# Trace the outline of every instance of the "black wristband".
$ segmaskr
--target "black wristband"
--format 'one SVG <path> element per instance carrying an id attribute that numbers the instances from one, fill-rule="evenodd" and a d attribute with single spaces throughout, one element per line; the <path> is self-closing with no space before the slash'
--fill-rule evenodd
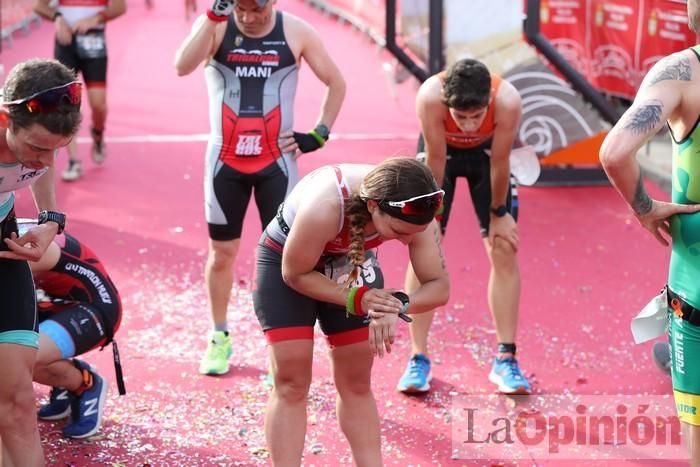
<path id="1" fill-rule="evenodd" d="M 508 212 L 508 208 L 504 205 L 501 205 L 495 208 L 491 208 L 491 213 L 495 215 L 497 217 L 501 217 L 505 216 Z"/>
<path id="2" fill-rule="evenodd" d="M 61 12 L 59 11 L 55 11 L 52 17 L 52 21 L 55 21 L 57 17 L 62 16 L 63 16 Z"/>
<path id="3" fill-rule="evenodd" d="M 60 234 L 64 231 L 66 222 L 66 216 L 64 213 L 53 211 L 47 211 L 45 210 L 38 213 L 37 224 L 40 225 L 50 221 L 56 223 L 58 227 L 57 234 Z"/>
<path id="4" fill-rule="evenodd" d="M 498 353 L 510 353 L 514 355 L 515 355 L 516 351 L 516 344 L 514 343 L 499 343 L 498 346 Z"/>
<path id="5" fill-rule="evenodd" d="M 409 323 L 414 320 L 405 313 L 410 303 L 409 297 L 405 292 L 398 291 L 391 294 L 396 298 L 399 299 L 403 304 L 401 312 L 397 315 L 404 321 Z"/>
<path id="6" fill-rule="evenodd" d="M 311 134 L 307 133 L 294 132 L 293 137 L 299 148 L 302 153 L 312 152 L 322 147 L 322 144 L 320 143 L 318 138 Z"/>

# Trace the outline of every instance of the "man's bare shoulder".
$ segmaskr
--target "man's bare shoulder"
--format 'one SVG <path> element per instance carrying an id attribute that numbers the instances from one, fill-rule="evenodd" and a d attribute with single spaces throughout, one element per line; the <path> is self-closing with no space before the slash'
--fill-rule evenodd
<path id="1" fill-rule="evenodd" d="M 442 81 L 438 75 L 434 75 L 426 80 L 420 87 L 416 97 L 417 103 L 420 107 L 430 108 L 435 109 L 444 107 L 442 99 Z"/>
<path id="2" fill-rule="evenodd" d="M 698 58 L 691 50 L 686 49 L 667 56 L 659 60 L 649 71 L 645 77 L 640 87 L 642 89 L 650 87 L 663 82 L 672 82 L 674 81 L 679 83 L 697 81 L 698 77 Z"/>
<path id="3" fill-rule="evenodd" d="M 506 80 L 503 79 L 498 89 L 496 97 L 496 119 L 499 121 L 503 121 L 512 120 L 516 121 L 519 119 L 522 108 L 522 100 L 519 92 L 516 87 Z"/>
<path id="4" fill-rule="evenodd" d="M 310 35 L 318 35 L 318 33 L 314 27 L 308 22 L 297 16 L 287 12 L 282 12 L 282 16 L 284 25 L 285 33 L 301 36 Z"/>
<path id="5" fill-rule="evenodd" d="M 290 13 L 282 12 L 284 31 L 285 36 L 289 44 L 298 60 L 301 53 L 302 54 L 309 44 L 312 44 L 321 40 L 320 36 L 316 29 L 309 23 L 302 19 Z"/>

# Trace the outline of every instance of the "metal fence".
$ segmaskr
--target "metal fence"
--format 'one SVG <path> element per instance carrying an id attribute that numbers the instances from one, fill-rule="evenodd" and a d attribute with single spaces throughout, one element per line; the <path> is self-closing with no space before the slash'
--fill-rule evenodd
<path id="1" fill-rule="evenodd" d="M 38 22 L 40 19 L 33 11 L 34 0 L 0 0 L 0 21 L 2 46 L 12 46 L 13 34 L 17 31 L 22 30 L 29 32 L 32 21 Z"/>

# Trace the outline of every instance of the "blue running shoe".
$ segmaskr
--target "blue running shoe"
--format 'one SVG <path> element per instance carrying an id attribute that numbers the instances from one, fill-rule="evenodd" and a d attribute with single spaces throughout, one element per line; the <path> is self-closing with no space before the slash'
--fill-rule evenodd
<path id="1" fill-rule="evenodd" d="M 407 367 L 397 386 L 397 390 L 404 393 L 422 393 L 430 390 L 430 381 L 432 380 L 431 367 L 431 363 L 429 358 L 422 354 L 416 354 L 411 357 L 408 363 Z"/>
<path id="2" fill-rule="evenodd" d="M 489 376 L 489 380 L 498 386 L 499 391 L 505 394 L 517 394 L 526 395 L 531 393 L 531 388 L 529 383 L 519 367 L 517 360 L 513 357 L 508 357 L 501 360 L 495 358 Z"/>
<path id="3" fill-rule="evenodd" d="M 74 397 L 71 409 L 71 421 L 63 430 L 64 435 L 71 438 L 86 438 L 92 436 L 101 428 L 102 416 L 107 394 L 107 382 L 86 363 L 76 360 L 76 365 L 79 369 L 88 371 L 92 374 L 93 383 L 91 387 L 85 390 L 81 396 Z"/>
<path id="4" fill-rule="evenodd" d="M 72 397 L 68 390 L 58 387 L 52 387 L 49 398 L 49 402 L 41 406 L 38 411 L 38 417 L 43 420 L 57 420 L 65 418 L 70 414 Z"/>

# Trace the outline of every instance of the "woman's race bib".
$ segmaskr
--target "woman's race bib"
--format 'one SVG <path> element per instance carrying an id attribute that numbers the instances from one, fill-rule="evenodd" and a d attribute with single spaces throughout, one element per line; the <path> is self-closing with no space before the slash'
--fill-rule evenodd
<path id="1" fill-rule="evenodd" d="M 384 284 L 383 277 L 375 252 L 371 250 L 365 253 L 365 261 L 360 268 L 360 272 L 356 280 L 350 287 L 356 287 L 367 286 L 371 288 L 383 288 Z M 339 284 L 344 284 L 347 280 L 354 267 L 350 262 L 348 256 L 342 256 L 331 259 L 325 263 L 325 276 Z"/>

